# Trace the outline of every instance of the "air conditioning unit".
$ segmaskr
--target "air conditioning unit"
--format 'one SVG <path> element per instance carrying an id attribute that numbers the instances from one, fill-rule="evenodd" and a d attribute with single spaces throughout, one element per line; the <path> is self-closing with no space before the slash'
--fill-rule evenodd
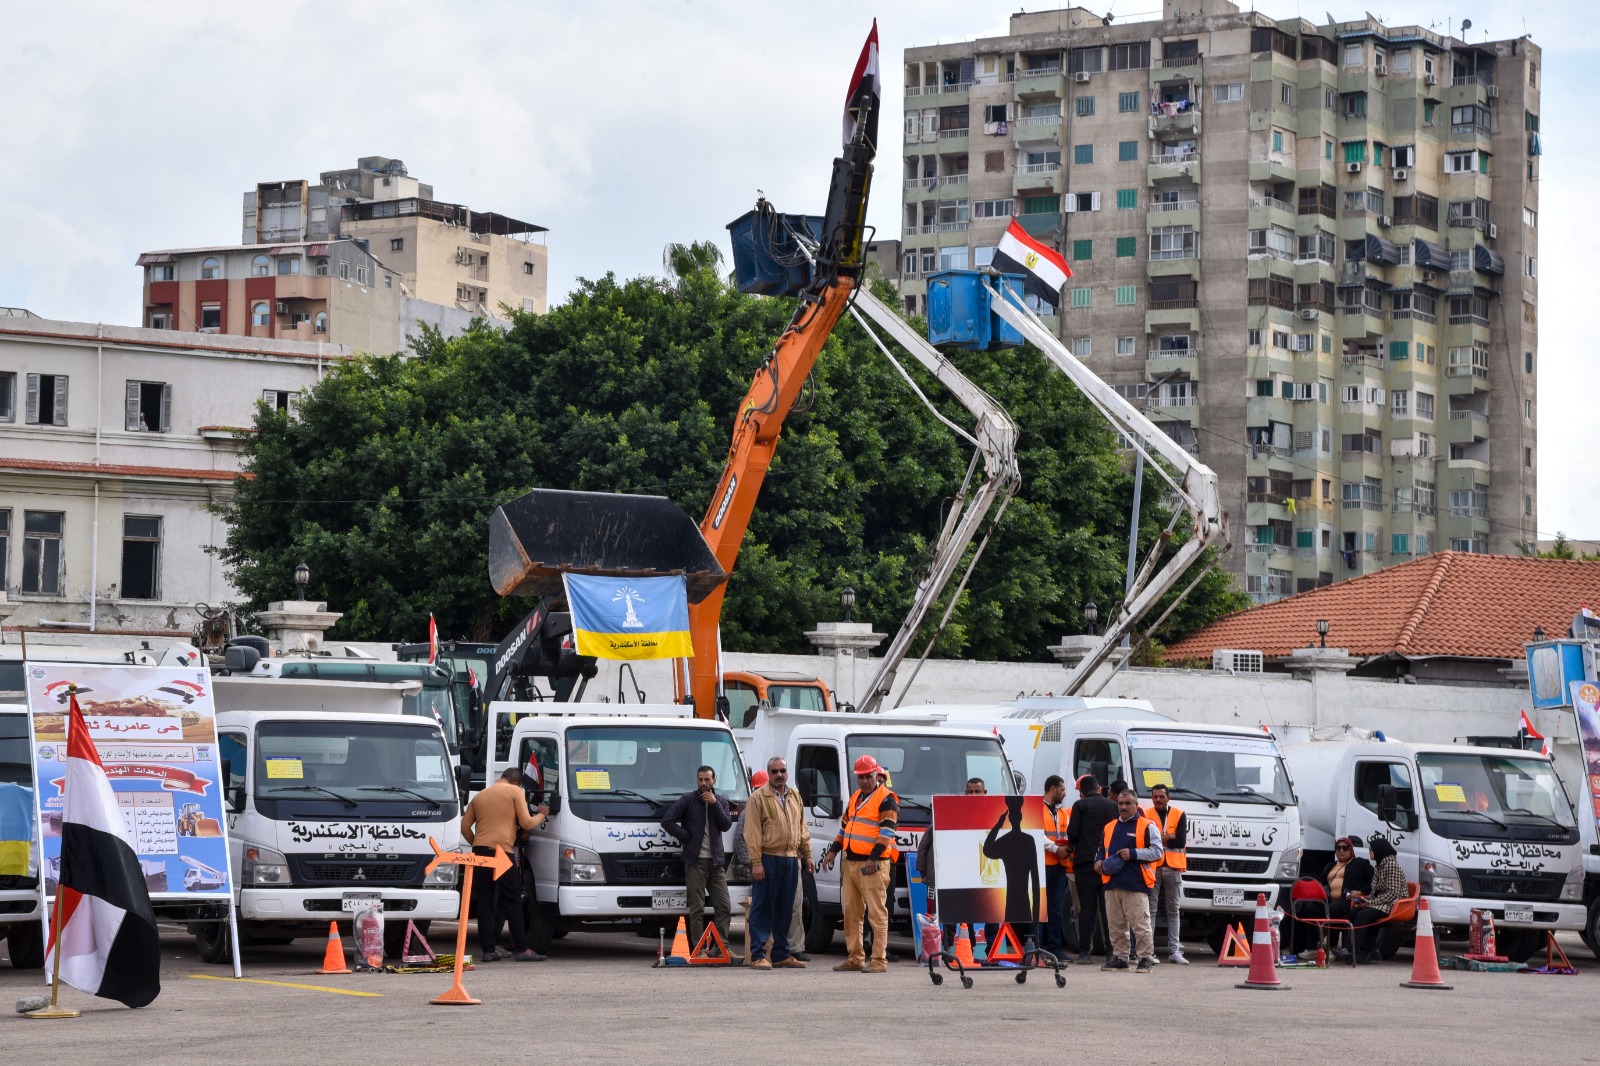
<path id="1" fill-rule="evenodd" d="M 1424 78 L 1425 84 L 1428 86 L 1437 86 L 1438 82 L 1437 74 L 1432 73 L 1427 73 Z"/>
<path id="2" fill-rule="evenodd" d="M 1492 99 L 1498 99 L 1500 94 L 1499 85 L 1491 84 L 1486 87 L 1488 97 Z"/>
<path id="3" fill-rule="evenodd" d="M 1264 673 L 1264 654 L 1258 650 L 1214 649 L 1212 659 L 1212 670 L 1217 671 L 1226 671 L 1232 673 Z"/>
<path id="4" fill-rule="evenodd" d="M 1298 315 L 1305 320 L 1316 320 L 1319 316 L 1319 310 L 1315 308 L 1301 308 Z"/>
<path id="5" fill-rule="evenodd" d="M 1378 221 L 1380 228 L 1389 228 L 1392 226 L 1393 222 L 1392 216 L 1383 215 L 1379 217 Z"/>
<path id="6" fill-rule="evenodd" d="M 289 304 L 285 301 L 276 301 L 276 312 L 279 314 L 289 314 Z"/>
<path id="7" fill-rule="evenodd" d="M 1422 273 L 1422 280 L 1427 283 L 1431 283 L 1435 281 L 1436 275 L 1434 271 L 1429 270 Z"/>
<path id="8" fill-rule="evenodd" d="M 1076 72 L 1074 79 L 1077 84 L 1086 84 L 1090 82 L 1091 78 L 1090 72 L 1084 71 Z"/>
<path id="9" fill-rule="evenodd" d="M 1359 162 L 1350 162 L 1346 164 L 1346 174 L 1360 174 L 1363 168 L 1363 164 Z"/>
<path id="10" fill-rule="evenodd" d="M 1493 223 L 1489 223 L 1487 227 L 1487 234 L 1490 239 L 1497 239 L 1498 235 L 1498 229 L 1497 225 Z"/>
<path id="11" fill-rule="evenodd" d="M 1388 69 L 1386 63 L 1380 62 L 1375 65 L 1375 74 L 1380 77 L 1385 77 L 1388 73 Z"/>
<path id="12" fill-rule="evenodd" d="M 1406 181 L 1409 177 L 1409 171 L 1404 168 L 1397 168 L 1393 170 L 1393 178 L 1397 181 Z"/>

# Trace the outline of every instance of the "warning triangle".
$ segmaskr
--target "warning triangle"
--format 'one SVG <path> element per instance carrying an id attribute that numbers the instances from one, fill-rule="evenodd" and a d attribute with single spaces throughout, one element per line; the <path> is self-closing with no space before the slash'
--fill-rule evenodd
<path id="1" fill-rule="evenodd" d="M 436 955 L 421 932 L 417 928 L 413 920 L 408 919 L 406 932 L 401 955 L 401 961 L 405 964 L 435 964 L 437 960 Z M 422 954 L 412 954 L 413 936 L 420 945 Z"/>
<path id="2" fill-rule="evenodd" d="M 1226 927 L 1224 943 L 1218 957 L 1218 966 L 1249 966 L 1251 962 L 1250 942 L 1244 936 L 1242 923 L 1236 927 Z"/>
<path id="3" fill-rule="evenodd" d="M 1010 925 L 1007 923 L 1000 926 L 993 943 L 989 946 L 987 958 L 988 962 L 1023 962 L 1024 954 L 1016 936 Z"/>
<path id="4" fill-rule="evenodd" d="M 703 933 L 688 960 L 690 965 L 728 965 L 730 961 L 728 950 L 714 922 L 708 922 Z"/>

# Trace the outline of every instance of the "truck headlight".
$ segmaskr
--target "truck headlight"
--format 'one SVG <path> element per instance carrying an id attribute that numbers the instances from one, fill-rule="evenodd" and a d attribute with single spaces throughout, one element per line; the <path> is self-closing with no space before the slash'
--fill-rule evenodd
<path id="1" fill-rule="evenodd" d="M 1562 902 L 1583 902 L 1584 874 L 1581 869 L 1575 869 L 1568 872 L 1559 897 Z"/>
<path id="2" fill-rule="evenodd" d="M 1275 878 L 1281 880 L 1293 880 L 1298 879 L 1302 854 L 1302 849 L 1298 847 L 1287 850 L 1281 854 L 1278 860 Z"/>
<path id="3" fill-rule="evenodd" d="M 426 874 L 423 883 L 424 887 L 453 887 L 458 881 L 458 867 L 452 864 L 442 863 L 431 872 Z M 503 876 L 514 876 L 514 869 Z"/>
<path id="4" fill-rule="evenodd" d="M 575 845 L 562 843 L 559 862 L 559 881 L 564 884 L 604 884 L 605 878 L 600 857 L 597 853 Z"/>
<path id="5" fill-rule="evenodd" d="M 1462 894 L 1460 874 L 1454 867 L 1434 860 L 1424 860 L 1421 864 L 1419 884 L 1421 893 L 1426 895 L 1457 896 Z"/>
<path id="6" fill-rule="evenodd" d="M 287 859 L 282 853 L 259 845 L 247 844 L 244 849 L 241 877 L 241 885 L 249 887 L 287 887 L 291 882 Z"/>

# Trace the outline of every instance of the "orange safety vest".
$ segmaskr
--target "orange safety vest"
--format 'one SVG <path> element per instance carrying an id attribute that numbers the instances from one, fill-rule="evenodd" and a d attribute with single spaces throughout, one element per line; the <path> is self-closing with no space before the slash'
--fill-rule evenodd
<path id="1" fill-rule="evenodd" d="M 1161 827 L 1163 836 L 1177 833 L 1178 820 L 1182 812 L 1169 804 L 1165 820 L 1160 819 L 1154 808 L 1142 810 L 1141 814 Z M 1164 865 L 1181 872 L 1187 869 L 1186 852 L 1180 848 L 1164 848 L 1163 860 L 1155 865 Z"/>
<path id="2" fill-rule="evenodd" d="M 1070 815 L 1069 809 L 1064 802 L 1055 813 L 1053 831 L 1051 829 L 1051 815 L 1048 805 L 1045 806 L 1044 813 L 1046 828 L 1046 834 L 1053 844 L 1063 846 L 1068 844 L 1067 833 Z M 1073 857 L 1062 858 L 1047 852 L 1045 858 L 1046 866 L 1064 866 L 1067 873 L 1074 873 Z"/>
<path id="3" fill-rule="evenodd" d="M 1159 826 L 1141 810 L 1136 819 L 1135 839 L 1134 848 L 1142 846 L 1148 838 L 1144 825 L 1148 825 L 1159 830 Z M 1138 861 L 1146 887 L 1154 889 L 1156 882 L 1156 869 L 1161 863 Z M 1119 819 L 1106 824 L 1104 835 L 1103 847 L 1107 856 L 1111 855 L 1111 844 L 1115 830 L 1120 823 Z M 1101 873 L 1103 883 L 1109 883 L 1112 875 Z"/>
<path id="4" fill-rule="evenodd" d="M 840 832 L 843 850 L 851 854 L 869 856 L 880 839 L 884 839 L 885 847 L 883 853 L 884 860 L 891 862 L 898 861 L 899 852 L 895 845 L 893 828 L 889 827 L 886 832 L 879 824 L 883 799 L 890 794 L 885 786 L 881 786 L 865 799 L 858 789 L 850 798 Z"/>

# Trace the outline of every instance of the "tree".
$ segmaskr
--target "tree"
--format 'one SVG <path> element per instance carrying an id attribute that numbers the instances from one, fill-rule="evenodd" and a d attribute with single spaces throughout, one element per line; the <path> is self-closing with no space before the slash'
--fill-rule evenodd
<path id="1" fill-rule="evenodd" d="M 535 486 L 666 495 L 692 515 L 703 515 L 725 459 L 733 417 L 756 368 L 788 321 L 793 302 L 744 296 L 725 285 L 710 262 L 673 278 L 586 281 L 568 303 L 540 316 L 518 313 L 504 335 L 480 323 L 452 340 L 428 332 L 414 344 L 414 357 L 367 357 L 339 366 L 304 399 L 296 417 L 262 407 L 235 497 L 224 509 L 230 532 L 221 553 L 236 584 L 256 607 L 287 594 L 295 561 L 312 567 L 314 592 L 346 614 L 331 635 L 345 640 L 418 638 L 431 611 L 446 636 L 498 637 L 528 606 L 496 597 L 486 578 L 487 520 L 494 507 Z M 850 584 L 858 593 L 857 616 L 892 630 L 909 607 L 920 565 L 967 467 L 968 448 L 919 403 L 858 326 L 846 320 L 823 347 L 805 409 L 791 413 L 730 583 L 722 624 L 726 650 L 804 652 L 809 626 L 836 614 L 839 588 Z M 962 369 L 1010 411 L 1021 429 L 1022 494 L 1008 508 L 937 646 L 941 654 L 991 659 L 1048 659 L 1047 646 L 1082 627 L 1081 602 L 1114 603 L 1121 594 L 1131 475 L 1110 428 L 1038 352 L 1023 350 L 955 355 Z M 1176 617 L 1186 632 L 1235 604 L 1226 580 L 1209 582 Z M 958 426 L 968 418 L 919 367 L 907 365 L 927 393 Z M 1165 521 L 1151 478 L 1140 538 L 1150 544 Z"/>

